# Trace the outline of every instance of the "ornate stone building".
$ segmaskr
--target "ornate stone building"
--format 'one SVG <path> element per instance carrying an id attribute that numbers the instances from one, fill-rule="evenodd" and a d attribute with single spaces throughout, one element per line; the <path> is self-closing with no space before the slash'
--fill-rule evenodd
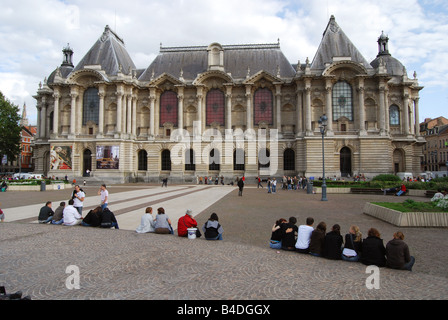
<path id="1" fill-rule="evenodd" d="M 38 134 L 35 144 L 36 171 L 57 176 L 79 176 L 88 171 L 97 179 L 119 181 L 156 181 L 167 175 L 172 181 L 192 181 L 197 176 L 223 175 L 227 180 L 238 176 L 255 177 L 259 175 L 300 175 L 320 177 L 322 173 L 322 141 L 318 121 L 324 113 L 329 118 L 325 140 L 325 163 L 327 176 L 336 177 L 360 174 L 371 176 L 383 173 L 409 172 L 419 174 L 424 140 L 419 131 L 419 85 L 415 75 L 410 80 L 404 66 L 388 52 L 388 36 L 382 34 L 378 40 L 379 56 L 369 64 L 331 16 L 314 60 L 292 65 L 281 51 L 280 44 L 224 45 L 213 43 L 208 46 L 178 47 L 161 47 L 159 54 L 146 69 L 137 69 L 125 47 L 123 40 L 107 26 L 102 35 L 77 65 L 73 64 L 73 50 L 68 46 L 63 50 L 64 62 L 40 85 L 36 96 L 38 113 Z"/>

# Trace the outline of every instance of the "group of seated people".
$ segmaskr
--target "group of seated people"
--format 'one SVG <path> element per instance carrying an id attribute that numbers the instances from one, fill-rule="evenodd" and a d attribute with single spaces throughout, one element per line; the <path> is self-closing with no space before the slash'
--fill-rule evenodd
<path id="1" fill-rule="evenodd" d="M 302 253 L 334 260 L 359 261 L 366 265 L 373 265 L 411 271 L 416 259 L 410 255 L 408 246 L 404 241 L 404 234 L 399 231 L 395 232 L 392 239 L 384 246 L 383 241 L 378 230 L 374 228 L 369 228 L 367 238 L 363 239 L 359 227 L 352 225 L 345 237 L 345 241 L 341 234 L 340 226 L 337 224 L 333 225 L 331 231 L 327 233 L 327 227 L 325 222 L 321 222 L 314 228 L 314 219 L 310 217 L 306 219 L 306 224 L 297 227 L 297 218 L 291 217 L 288 221 L 282 218 L 277 221 L 272 228 L 272 233 L 269 245 L 274 249 L 280 249 Z"/>
<path id="2" fill-rule="evenodd" d="M 73 206 L 75 200 L 70 199 L 67 206 L 65 202 L 61 202 L 54 212 L 53 210 L 51 201 L 47 201 L 45 205 L 40 210 L 38 218 L 38 222 L 44 224 L 48 223 L 57 225 L 72 226 L 79 225 L 91 227 L 113 228 L 119 229 L 117 220 L 113 212 L 107 207 L 103 208 L 99 206 L 94 209 L 89 211 L 85 217 L 82 216 L 78 209 Z"/>
<path id="3" fill-rule="evenodd" d="M 164 208 L 161 207 L 157 209 L 157 213 L 156 217 L 152 217 L 152 207 L 147 207 L 144 214 L 141 218 L 141 222 L 135 231 L 138 233 L 146 233 L 169 234 L 174 234 L 174 231 L 171 225 L 171 220 L 166 214 Z M 223 227 L 218 223 L 220 222 L 216 213 L 212 213 L 210 217 L 202 228 L 206 240 L 222 240 Z M 200 237 L 202 235 L 198 229 L 198 222 L 194 219 L 192 210 L 188 209 L 185 214 L 185 215 L 179 218 L 177 231 L 179 237 L 188 237 L 188 229 L 192 228 L 196 228 L 196 237 Z"/>

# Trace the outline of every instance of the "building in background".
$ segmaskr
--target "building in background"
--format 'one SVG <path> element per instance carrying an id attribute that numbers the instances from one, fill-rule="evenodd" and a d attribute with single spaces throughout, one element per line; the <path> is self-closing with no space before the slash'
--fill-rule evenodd
<path id="1" fill-rule="evenodd" d="M 151 182 L 167 176 L 172 181 L 196 181 L 197 176 L 224 176 L 227 181 L 245 175 L 248 181 L 275 167 L 270 176 L 296 175 L 320 177 L 322 173 L 322 141 L 318 120 L 324 114 L 329 118 L 325 140 L 325 170 L 328 176 L 348 177 L 360 174 L 370 177 L 380 174 L 406 172 L 417 175 L 421 172 L 423 138 L 419 129 L 419 85 L 415 74 L 409 79 L 406 69 L 388 50 L 388 37 L 383 33 L 378 39 L 378 56 L 371 62 L 367 61 L 343 31 L 332 16 L 325 30 L 319 47 L 312 61 L 290 63 L 281 51 L 279 43 L 236 45 L 211 44 L 207 46 L 175 47 L 161 47 L 158 56 L 143 70 L 135 66 L 121 38 L 107 26 L 98 40 L 77 64 L 73 64 L 73 50 L 68 46 L 63 49 L 63 63 L 40 84 L 36 95 L 38 114 L 38 131 L 34 145 L 36 171 L 49 175 L 81 176 L 88 172 L 97 179 L 119 182 L 141 180 Z M 256 136 L 257 143 L 249 143 L 248 136 Z M 278 129 L 278 135 L 273 138 L 271 129 Z M 201 137 L 198 142 L 184 137 Z"/>
<path id="2" fill-rule="evenodd" d="M 422 123 L 420 125 L 420 129 L 421 135 L 425 137 L 426 143 L 423 147 L 423 152 L 422 171 L 431 172 L 433 177 L 441 177 L 448 176 L 448 119 L 441 117 L 433 119 L 427 119 Z"/>

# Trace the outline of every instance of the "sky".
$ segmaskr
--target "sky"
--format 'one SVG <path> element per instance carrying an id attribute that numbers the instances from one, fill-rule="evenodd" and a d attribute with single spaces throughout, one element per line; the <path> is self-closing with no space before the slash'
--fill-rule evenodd
<path id="1" fill-rule="evenodd" d="M 442 116 L 448 118 L 448 1 L 444 0 L 227 0 L 103 0 L 0 0 L 0 91 L 13 103 L 22 108 L 25 103 L 30 124 L 36 124 L 37 118 L 36 101 L 33 97 L 37 92 L 38 87 L 62 62 L 62 49 L 69 43 L 74 52 L 73 61 L 76 65 L 100 37 L 108 24 L 124 41 L 127 49 L 137 68 L 144 69 L 148 67 L 159 52 L 160 47 L 193 46 L 207 46 L 215 41 L 223 45 L 238 44 L 280 43 L 281 49 L 292 65 L 308 58 L 312 61 L 331 15 L 335 16 L 336 22 L 368 61 L 373 61 L 378 53 L 377 40 L 383 31 L 389 38 L 389 52 L 406 67 L 410 79 L 416 71 L 419 85 L 425 87 L 420 93 L 420 120 Z"/>

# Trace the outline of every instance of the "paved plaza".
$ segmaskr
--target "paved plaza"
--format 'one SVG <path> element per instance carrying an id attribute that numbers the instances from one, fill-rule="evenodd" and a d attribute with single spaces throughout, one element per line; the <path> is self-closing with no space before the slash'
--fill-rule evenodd
<path id="1" fill-rule="evenodd" d="M 275 194 L 267 194 L 266 189 L 259 189 L 254 185 L 247 186 L 240 198 L 235 186 L 173 185 L 163 188 L 158 185 L 131 184 L 108 186 L 110 194 L 109 208 L 116 214 L 120 230 L 36 224 L 38 209 L 48 200 L 53 201 L 54 209 L 60 201 L 67 201 L 70 197 L 72 189 L 40 192 L 12 192 L 0 193 L 0 200 L 7 219 L 0 226 L 0 281 L 10 293 L 20 290 L 34 300 L 68 299 L 79 300 L 99 299 L 116 300 L 146 299 L 157 300 L 289 300 L 315 299 L 336 300 L 344 299 L 363 300 L 448 299 L 448 256 L 446 249 L 448 242 L 448 228 L 402 228 L 405 238 L 416 261 L 412 272 L 380 268 L 380 289 L 367 289 L 366 281 L 370 275 L 363 264 L 328 260 L 298 253 L 271 249 L 267 246 L 272 226 L 278 218 L 298 217 L 298 224 L 303 224 L 308 216 L 314 217 L 316 226 L 321 221 L 326 221 L 328 230 L 335 222 L 341 225 L 342 234 L 346 233 L 352 224 L 358 225 L 365 238 L 370 227 L 376 227 L 380 232 L 385 244 L 390 240 L 397 227 L 363 214 L 362 209 L 366 201 L 403 201 L 404 198 L 376 195 L 328 194 L 328 201 L 322 203 L 320 194 L 308 194 L 304 191 L 279 191 Z M 164 207 L 174 226 L 187 209 L 192 209 L 198 222 L 202 227 L 212 212 L 216 212 L 224 229 L 223 241 L 207 241 L 202 238 L 192 240 L 175 235 L 139 234 L 135 232 L 146 206 Z M 98 186 L 88 186 L 83 215 L 99 204 Z M 72 265 L 79 269 L 79 289 L 68 289 Z M 415 196 L 414 200 L 429 200 Z"/>

